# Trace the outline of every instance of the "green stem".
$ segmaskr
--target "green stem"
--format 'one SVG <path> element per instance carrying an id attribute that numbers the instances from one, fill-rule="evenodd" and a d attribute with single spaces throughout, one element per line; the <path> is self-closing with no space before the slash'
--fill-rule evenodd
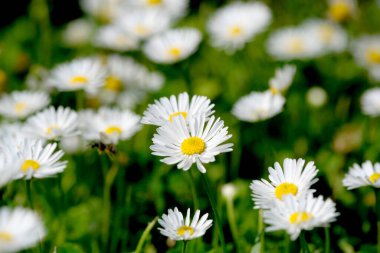
<path id="1" fill-rule="evenodd" d="M 324 229 L 325 233 L 325 253 L 330 253 L 330 238 L 329 227 L 325 227 Z"/>
<path id="2" fill-rule="evenodd" d="M 308 246 L 307 242 L 305 238 L 305 233 L 303 230 L 300 235 L 301 248 L 301 252 L 306 253 L 310 253 L 310 250 Z"/>
<path id="3" fill-rule="evenodd" d="M 205 187 L 208 197 L 210 201 L 211 206 L 214 213 L 215 222 L 219 232 L 219 235 L 223 253 L 226 252 L 225 245 L 224 235 L 222 226 L 217 209 L 216 201 L 214 196 L 211 190 L 211 188 L 207 177 L 206 174 L 202 173 L 201 172 L 201 177 Z"/>
<path id="4" fill-rule="evenodd" d="M 292 252 L 291 247 L 291 243 L 290 236 L 286 233 L 288 232 L 284 232 L 284 251 L 285 253 L 289 253 Z"/>
<path id="5" fill-rule="evenodd" d="M 186 250 L 188 241 L 187 240 L 183 240 L 183 244 L 182 253 L 186 253 Z"/>
<path id="6" fill-rule="evenodd" d="M 31 184 L 31 180 L 25 180 L 26 192 L 29 205 L 31 209 L 34 209 L 34 207 L 32 195 Z"/>
<path id="7" fill-rule="evenodd" d="M 260 239 L 260 253 L 264 253 L 265 251 L 265 227 L 263 219 L 263 210 L 261 209 L 259 210 L 258 223 L 258 228 Z"/>
<path id="8" fill-rule="evenodd" d="M 154 226 L 158 219 L 158 217 L 156 217 L 150 222 L 149 222 L 140 239 L 139 240 L 138 244 L 134 253 L 140 253 L 142 251 L 144 243 L 147 237 Z"/>
<path id="9" fill-rule="evenodd" d="M 84 109 L 85 107 L 85 92 L 82 90 L 78 90 L 80 91 L 77 91 L 75 95 L 76 97 L 76 109 L 79 110 Z"/>
<path id="10" fill-rule="evenodd" d="M 377 252 L 380 253 L 380 190 L 376 189 L 375 188 L 376 202 L 376 209 L 377 225 Z"/>
<path id="11" fill-rule="evenodd" d="M 238 239 L 238 229 L 237 229 L 235 216 L 233 204 L 233 198 L 226 198 L 227 216 L 231 231 L 233 239 L 234 239 L 236 250 L 237 253 L 241 252 L 240 251 Z"/>
<path id="12" fill-rule="evenodd" d="M 192 173 L 192 170 L 189 170 L 188 173 L 190 176 L 190 184 L 191 190 L 194 206 L 194 211 L 196 211 L 199 207 L 199 202 L 197 197 L 196 188 L 196 184 L 195 179 Z"/>
<path id="13" fill-rule="evenodd" d="M 230 174 L 231 180 L 237 179 L 238 177 L 240 165 L 241 157 L 243 148 L 243 127 L 241 123 L 239 121 L 237 128 L 238 128 L 238 132 L 235 133 L 236 137 L 236 142 L 234 145 L 234 152 L 232 152 L 231 156 L 230 170 Z"/>

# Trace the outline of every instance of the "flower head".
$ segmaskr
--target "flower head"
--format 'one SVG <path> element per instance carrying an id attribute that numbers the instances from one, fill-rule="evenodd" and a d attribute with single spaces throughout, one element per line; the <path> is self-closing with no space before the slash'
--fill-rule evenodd
<path id="1" fill-rule="evenodd" d="M 282 92 L 288 89 L 292 82 L 295 74 L 296 72 L 296 67 L 293 65 L 288 64 L 281 68 L 277 68 L 275 72 L 275 76 L 270 79 L 269 81 L 269 85 L 272 92 L 272 93 L 281 92 Z"/>
<path id="2" fill-rule="evenodd" d="M 137 49 L 139 44 L 139 40 L 128 33 L 124 30 L 114 24 L 104 26 L 98 29 L 94 39 L 93 43 L 96 47 L 108 49 L 115 51 L 121 52 L 130 51 Z"/>
<path id="3" fill-rule="evenodd" d="M 349 171 L 345 176 L 343 180 L 343 185 L 349 189 L 347 190 L 349 190 L 365 186 L 372 186 L 378 188 L 380 188 L 380 163 L 371 164 L 373 163 L 369 161 L 365 161 L 361 166 L 355 163 L 352 167 L 350 167 Z"/>
<path id="4" fill-rule="evenodd" d="M 380 88 L 372 88 L 366 91 L 365 91 L 361 98 L 360 103 L 361 101 L 361 108 L 363 113 L 372 117 L 376 117 L 380 115 Z"/>
<path id="5" fill-rule="evenodd" d="M 380 34 L 375 34 L 377 35 L 367 35 L 360 37 L 353 41 L 351 49 L 353 54 L 356 61 L 360 66 L 367 67 L 373 67 L 377 66 L 380 67 Z"/>
<path id="6" fill-rule="evenodd" d="M 189 4 L 189 0 L 126 0 L 127 6 L 131 7 L 140 8 L 159 11 L 159 12 L 164 13 L 173 19 L 177 19 L 182 17 L 186 14 L 188 5 Z"/>
<path id="7" fill-rule="evenodd" d="M 328 0 L 328 9 L 327 13 L 329 18 L 334 21 L 337 22 L 342 22 L 354 16 L 357 11 L 357 5 L 356 0 Z"/>

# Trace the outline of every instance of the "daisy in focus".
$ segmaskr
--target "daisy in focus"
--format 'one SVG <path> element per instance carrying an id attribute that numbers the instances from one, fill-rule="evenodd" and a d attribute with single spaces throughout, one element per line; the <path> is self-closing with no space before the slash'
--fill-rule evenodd
<path id="1" fill-rule="evenodd" d="M 165 64 L 172 64 L 178 62 L 187 58 L 195 52 L 198 48 L 199 43 L 201 42 L 202 36 L 200 32 L 196 29 L 192 28 L 179 28 L 175 29 L 169 30 L 161 34 L 156 35 L 149 39 L 143 47 L 143 51 L 146 56 L 151 60 L 156 63 Z"/>
<path id="2" fill-rule="evenodd" d="M 228 127 L 224 127 L 224 122 L 218 118 L 217 120 L 213 115 L 206 123 L 206 117 L 203 115 L 199 115 L 186 120 L 181 116 L 173 118 L 172 122 L 169 122 L 158 128 L 156 133 L 153 138 L 153 145 L 150 147 L 153 155 L 162 156 L 166 158 L 161 159 L 161 162 L 171 165 L 176 163 L 178 169 L 189 170 L 191 166 L 195 163 L 198 169 L 201 173 L 206 173 L 206 170 L 203 164 L 213 162 L 215 161 L 215 156 L 219 154 L 232 151 L 233 143 L 221 144 L 232 137 L 228 133 Z"/>
<path id="3" fill-rule="evenodd" d="M 371 164 L 373 163 L 369 161 L 365 161 L 361 166 L 355 163 L 352 167 L 350 167 L 349 171 L 345 176 L 343 180 L 343 185 L 349 189 L 347 190 L 349 190 L 365 186 L 372 186 L 378 188 L 380 188 L 380 163 Z"/>
<path id="4" fill-rule="evenodd" d="M 67 63 L 60 64 L 51 71 L 50 76 L 47 81 L 47 85 L 55 88 L 61 91 L 66 91 L 83 90 L 88 93 L 93 93 L 101 87 L 107 74 L 99 59 L 95 58 L 79 58 Z"/>
<path id="5" fill-rule="evenodd" d="M 35 246 L 45 237 L 46 233 L 45 227 L 41 218 L 38 214 L 31 210 L 18 207 L 12 209 L 7 207 L 0 208 L 0 252 L 5 253 L 18 252 Z"/>
<path id="6" fill-rule="evenodd" d="M 154 104 L 150 104 L 144 114 L 141 122 L 144 124 L 148 124 L 152 125 L 161 126 L 168 122 L 172 122 L 175 117 L 181 116 L 187 120 L 192 117 L 199 115 L 204 115 L 206 118 L 210 116 L 214 113 L 213 108 L 214 106 L 208 98 L 204 96 L 193 96 L 190 102 L 189 95 L 185 92 L 178 95 L 178 98 L 173 95 L 169 98 L 163 97 L 158 100 L 156 100 Z"/>
<path id="7" fill-rule="evenodd" d="M 330 19 L 336 22 L 343 22 L 349 19 L 350 18 L 354 17 L 357 11 L 357 4 L 356 0 L 328 0 L 328 12 L 327 14 Z"/>
<path id="8" fill-rule="evenodd" d="M 364 92 L 364 93 L 361 97 L 361 107 L 363 114 L 373 117 L 376 117 L 380 115 L 380 88 L 371 88 Z"/>
<path id="9" fill-rule="evenodd" d="M 78 134 L 78 115 L 74 110 L 60 106 L 56 109 L 52 106 L 34 115 L 27 119 L 25 126 L 25 131 L 30 134 L 30 135 L 49 140 L 53 140 L 61 138 Z"/>
<path id="10" fill-rule="evenodd" d="M 314 198 L 312 194 L 309 194 L 303 198 L 298 199 L 293 196 L 286 196 L 283 201 L 275 201 L 273 207 L 268 210 L 264 210 L 263 217 L 264 217 L 264 221 L 268 226 L 265 230 L 269 232 L 271 231 L 284 230 L 289 234 L 292 240 L 296 240 L 302 230 L 311 230 L 317 227 L 325 227 L 329 225 L 329 223 L 334 222 L 339 214 L 336 211 L 336 205 L 331 199 L 323 200 L 322 196 Z"/>
<path id="11" fill-rule="evenodd" d="M 93 43 L 96 47 L 101 48 L 107 49 L 120 52 L 131 51 L 136 50 L 139 45 L 139 40 L 126 32 L 126 31 L 115 25 L 111 23 L 111 25 L 104 26 L 98 29 L 94 37 Z"/>
<path id="12" fill-rule="evenodd" d="M 305 167 L 305 160 L 301 159 L 292 159 L 286 158 L 283 163 L 283 169 L 277 161 L 274 165 L 275 168 L 269 167 L 269 178 L 270 182 L 265 179 L 257 180 L 253 180 L 249 187 L 252 191 L 252 198 L 254 202 L 254 209 L 265 209 L 272 208 L 276 200 L 283 201 L 285 196 L 290 195 L 294 196 L 296 199 L 300 199 L 310 193 L 315 192 L 309 188 L 319 180 L 316 177 L 318 171 L 313 162 L 308 162 Z"/>
<path id="13" fill-rule="evenodd" d="M 234 2 L 218 10 L 210 19 L 207 25 L 207 29 L 211 36 L 211 42 L 214 47 L 223 49 L 230 53 L 234 52 L 235 50 L 243 48 L 246 43 L 253 39 L 256 34 L 266 29 L 270 22 L 272 17 L 270 9 L 265 5 L 259 2 L 249 2 L 245 3 L 241 2 Z"/>
<path id="14" fill-rule="evenodd" d="M 275 72 L 275 76 L 270 79 L 269 82 L 269 87 L 273 94 L 284 92 L 287 90 L 293 81 L 296 71 L 296 66 L 287 64 L 281 68 L 277 68 Z"/>
<path id="15" fill-rule="evenodd" d="M 101 141 L 108 144 L 110 143 L 115 144 L 122 140 L 128 140 L 140 130 L 140 117 L 134 113 L 128 110 L 123 110 L 107 108 L 100 108 L 98 112 L 89 111 L 85 111 L 81 113 L 81 126 L 84 138 L 91 141 Z"/>
<path id="16" fill-rule="evenodd" d="M 48 94 L 44 92 L 32 91 L 15 91 L 9 94 L 3 95 L 0 99 L 0 114 L 8 118 L 15 119 L 22 119 L 38 111 L 47 106 L 50 102 L 50 98 Z"/>
<path id="17" fill-rule="evenodd" d="M 164 13 L 168 15 L 173 19 L 177 19 L 182 17 L 186 14 L 189 2 L 189 0 L 126 0 L 127 7 L 128 6 L 140 8 L 154 10 Z"/>
<path id="18" fill-rule="evenodd" d="M 200 217 L 200 210 L 196 211 L 192 220 L 190 216 L 190 209 L 187 210 L 186 218 L 184 218 L 182 213 L 178 211 L 178 207 L 175 207 L 174 210 L 170 209 L 168 210 L 168 214 L 163 214 L 162 218 L 159 219 L 158 222 L 162 227 L 158 228 L 161 234 L 168 237 L 173 240 L 179 241 L 180 240 L 191 240 L 203 236 L 206 232 L 212 225 L 212 220 L 208 219 L 208 213 L 205 214 Z"/>
<path id="19" fill-rule="evenodd" d="M 281 112 L 285 103 L 285 98 L 281 94 L 275 93 L 275 94 L 271 91 L 267 91 L 263 92 L 252 92 L 249 94 L 240 98 L 234 105 L 232 110 L 232 114 L 237 118 L 243 121 L 251 122 L 255 122 L 265 120 L 273 117 Z"/>

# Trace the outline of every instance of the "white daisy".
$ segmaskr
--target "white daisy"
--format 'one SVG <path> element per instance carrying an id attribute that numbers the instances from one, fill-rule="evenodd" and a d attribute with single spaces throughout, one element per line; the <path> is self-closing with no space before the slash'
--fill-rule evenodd
<path id="1" fill-rule="evenodd" d="M 142 124 L 148 124 L 160 126 L 164 125 L 166 122 L 171 121 L 176 117 L 181 116 L 188 119 L 197 115 L 205 115 L 205 117 L 209 117 L 214 113 L 213 108 L 214 106 L 208 98 L 204 96 L 198 96 L 196 95 L 192 97 L 190 102 L 189 95 L 185 92 L 178 95 L 178 98 L 173 95 L 169 98 L 165 97 L 160 98 L 159 100 L 155 100 L 155 104 L 150 104 L 147 109 L 144 113 L 142 120 Z"/>
<path id="2" fill-rule="evenodd" d="M 288 196 L 284 198 L 284 201 L 275 201 L 274 207 L 264 211 L 263 215 L 265 223 L 269 225 L 265 230 L 270 231 L 285 230 L 290 236 L 292 240 L 296 240 L 302 230 L 311 230 L 317 227 L 325 227 L 329 225 L 329 223 L 334 222 L 339 214 L 336 211 L 336 205 L 331 199 L 323 200 L 322 196 L 314 198 L 312 194 L 309 194 L 303 198 L 298 199 L 293 196 Z"/>
<path id="3" fill-rule="evenodd" d="M 106 23 L 112 21 L 116 15 L 117 12 L 124 0 L 80 0 L 80 5 L 83 10 L 88 14 L 98 19 L 102 22 Z"/>
<path id="4" fill-rule="evenodd" d="M 52 106 L 44 110 L 29 118 L 28 119 L 25 125 L 25 131 L 31 135 L 50 140 L 57 139 L 78 134 L 77 128 L 78 126 L 78 115 L 74 110 L 60 106 L 56 109 Z"/>
<path id="5" fill-rule="evenodd" d="M 349 189 L 347 190 L 349 190 L 365 186 L 372 186 L 378 188 L 380 188 L 380 163 L 376 163 L 372 164 L 373 163 L 369 161 L 365 161 L 361 166 L 355 163 L 352 167 L 350 167 L 349 171 L 345 176 L 343 180 L 343 185 Z"/>
<path id="6" fill-rule="evenodd" d="M 85 18 L 81 18 L 72 21 L 68 23 L 62 33 L 62 39 L 65 45 L 69 46 L 70 47 L 81 47 L 90 43 L 91 39 L 92 36 L 95 30 L 95 26 L 93 22 L 90 20 Z"/>
<path id="7" fill-rule="evenodd" d="M 305 30 L 312 32 L 316 35 L 313 36 L 314 39 L 318 39 L 321 44 L 322 51 L 326 53 L 333 52 L 340 52 L 346 49 L 348 41 L 347 35 L 345 31 L 342 27 L 337 24 L 327 20 L 319 19 L 310 19 L 305 22 L 302 26 Z"/>
<path id="8" fill-rule="evenodd" d="M 126 9 L 125 11 L 121 12 L 115 22 L 120 28 L 124 30 L 129 34 L 139 39 L 146 39 L 150 37 L 155 34 L 162 32 L 169 28 L 171 24 L 171 19 L 167 14 L 156 9 Z"/>
<path id="9" fill-rule="evenodd" d="M 233 151 L 232 150 L 233 143 L 221 144 L 232 137 L 228 133 L 228 127 L 224 127 L 224 122 L 218 118 L 217 120 L 213 115 L 207 123 L 205 115 L 197 115 L 199 116 L 189 118 L 188 122 L 182 117 L 176 117 L 170 122 L 158 128 L 157 131 L 153 138 L 153 145 L 150 147 L 154 155 L 166 157 L 160 160 L 167 164 L 177 164 L 178 169 L 188 170 L 195 162 L 200 173 L 205 173 L 206 171 L 203 163 L 215 162 L 215 156 L 221 153 Z"/>
<path id="10" fill-rule="evenodd" d="M 77 135 L 73 136 L 64 137 L 60 140 L 59 147 L 67 154 L 73 154 L 78 153 L 84 151 L 88 148 L 89 144 L 86 140 L 84 140 L 83 136 L 80 135 Z"/>
<path id="11" fill-rule="evenodd" d="M 108 49 L 116 51 L 121 52 L 136 50 L 139 45 L 139 40 L 128 33 L 119 27 L 113 24 L 105 26 L 98 29 L 94 39 L 93 43 L 96 47 Z"/>
<path id="12" fill-rule="evenodd" d="M 234 2 L 218 10 L 210 19 L 207 25 L 207 29 L 211 36 L 211 42 L 214 47 L 225 49 L 228 52 L 234 52 L 235 50 L 243 48 L 246 43 L 253 39 L 256 34 L 263 31 L 269 24 L 272 16 L 269 8 L 261 2 Z"/>
<path id="13" fill-rule="evenodd" d="M 356 15 L 357 9 L 357 4 L 356 0 L 328 0 L 328 17 L 332 20 L 336 22 L 342 22 Z"/>
<path id="14" fill-rule="evenodd" d="M 0 139 L 0 149 L 8 152 L 13 155 L 12 160 L 12 166 L 17 170 L 16 179 L 23 178 L 28 180 L 32 178 L 41 178 L 50 177 L 62 172 L 63 172 L 66 167 L 67 161 L 60 161 L 64 153 L 60 150 L 55 151 L 57 147 L 57 143 L 44 144 L 44 141 L 40 139 L 33 139 L 15 138 L 10 137 Z"/>
<path id="15" fill-rule="evenodd" d="M 270 118 L 280 113 L 283 109 L 285 102 L 285 98 L 280 94 L 274 94 L 270 91 L 263 92 L 252 92 L 249 94 L 240 98 L 234 105 L 232 110 L 232 114 L 239 119 L 245 121 L 249 122 L 253 122 L 265 120 Z"/>
<path id="16" fill-rule="evenodd" d="M 178 28 L 176 29 L 169 30 L 161 34 L 154 36 L 147 41 L 143 48 L 144 54 L 151 60 L 156 63 L 167 64 L 171 64 L 182 60 L 187 58 L 194 53 L 197 49 L 202 37 L 201 33 L 197 29 L 191 28 Z"/>
<path id="17" fill-rule="evenodd" d="M 118 98 L 117 96 L 116 104 L 120 106 L 120 108 L 124 109 L 128 109 L 132 110 L 137 105 L 141 103 L 146 97 L 146 93 L 142 91 L 138 90 L 134 90 L 128 91 L 128 90 L 119 94 Z"/>
<path id="18" fill-rule="evenodd" d="M 275 58 L 280 60 L 303 59 L 318 57 L 322 54 L 322 45 L 314 36 L 314 32 L 309 30 L 298 27 L 290 27 L 275 31 L 271 34 L 267 42 L 267 52 Z"/>
<path id="19" fill-rule="evenodd" d="M 160 11 L 160 12 L 168 14 L 171 18 L 176 19 L 182 17 L 186 14 L 188 5 L 189 4 L 189 0 L 126 0 L 126 1 L 129 6 L 142 8 L 147 9 L 152 9 Z"/>
<path id="20" fill-rule="evenodd" d="M 32 91 L 15 91 L 11 93 L 4 95 L 0 98 L 0 114 L 8 118 L 17 119 L 22 119 L 47 106 L 50 102 L 50 98 L 48 94 L 44 92 Z"/>
<path id="21" fill-rule="evenodd" d="M 18 252 L 35 246 L 45 237 L 46 233 L 45 227 L 41 218 L 38 214 L 31 210 L 18 207 L 12 209 L 7 207 L 0 208 L 0 252 L 5 253 Z"/>
<path id="22" fill-rule="evenodd" d="M 140 117 L 134 113 L 128 110 L 123 110 L 107 108 L 100 108 L 98 112 L 84 111 L 81 115 L 83 136 L 88 140 L 99 140 L 105 143 L 112 143 L 116 144 L 118 141 L 130 139 L 140 128 Z"/>
<path id="23" fill-rule="evenodd" d="M 364 92 L 364 93 L 361 97 L 361 107 L 363 114 L 373 117 L 376 117 L 380 115 L 380 88 L 371 88 Z"/>
<path id="24" fill-rule="evenodd" d="M 50 76 L 47 81 L 47 85 L 56 88 L 61 91 L 66 91 L 83 90 L 89 93 L 93 93 L 102 86 L 107 73 L 106 72 L 104 67 L 101 63 L 99 59 L 95 58 L 80 58 L 67 63 L 60 64 L 51 71 Z"/>
<path id="25" fill-rule="evenodd" d="M 191 240 L 203 236 L 207 230 L 212 226 L 212 221 L 210 218 L 208 221 L 208 215 L 207 213 L 200 217 L 200 210 L 196 211 L 192 221 L 190 221 L 190 209 L 187 209 L 187 213 L 185 219 L 180 211 L 179 213 L 177 206 L 175 207 L 174 210 L 170 209 L 168 210 L 168 214 L 163 214 L 162 217 L 157 221 L 162 227 L 158 228 L 161 234 L 168 237 L 173 240 Z"/>
<path id="26" fill-rule="evenodd" d="M 293 80 L 294 76 L 296 72 L 296 66 L 287 64 L 281 68 L 277 68 L 275 72 L 275 76 L 270 79 L 269 82 L 270 90 L 271 88 L 272 93 L 283 92 L 287 90 L 291 84 Z"/>
<path id="27" fill-rule="evenodd" d="M 311 185 L 318 181 L 316 177 L 318 171 L 312 161 L 307 163 L 305 167 L 305 160 L 301 159 L 292 159 L 286 158 L 283 163 L 283 169 L 277 161 L 274 165 L 275 168 L 269 167 L 269 178 L 270 182 L 264 179 L 258 180 L 253 180 L 250 186 L 252 193 L 252 197 L 255 204 L 253 208 L 260 209 L 258 208 L 266 209 L 271 208 L 276 200 L 283 200 L 284 196 L 291 195 L 298 199 L 303 197 L 307 194 L 315 190 L 310 190 Z"/>
<path id="28" fill-rule="evenodd" d="M 352 49 L 352 53 L 357 63 L 361 66 L 367 67 L 371 67 L 380 66 L 380 34 L 375 34 L 377 35 L 366 35 L 359 38 L 353 41 L 351 49 Z"/>
<path id="29" fill-rule="evenodd" d="M 0 188 L 4 186 L 8 183 L 14 179 L 18 171 L 13 165 L 13 155 L 7 150 L 2 149 L 0 152 Z"/>

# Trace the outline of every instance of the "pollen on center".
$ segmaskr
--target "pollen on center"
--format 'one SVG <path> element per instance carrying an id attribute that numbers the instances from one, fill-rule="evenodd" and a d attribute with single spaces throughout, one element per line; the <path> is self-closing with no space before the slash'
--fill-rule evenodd
<path id="1" fill-rule="evenodd" d="M 291 224 L 299 224 L 308 221 L 313 218 L 313 215 L 311 213 L 305 212 L 295 212 L 290 215 L 289 220 Z"/>
<path id="2" fill-rule="evenodd" d="M 380 50 L 373 49 L 369 49 L 367 53 L 367 58 L 370 63 L 379 64 L 380 64 Z"/>
<path id="3" fill-rule="evenodd" d="M 237 37 L 242 34 L 243 30 L 240 26 L 234 25 L 236 26 L 232 26 L 229 31 L 229 35 L 232 37 Z"/>
<path id="4" fill-rule="evenodd" d="M 19 102 L 15 104 L 14 108 L 16 113 L 20 113 L 24 111 L 26 109 L 27 105 L 27 104 L 23 102 Z"/>
<path id="5" fill-rule="evenodd" d="M 4 232 L 0 231 L 0 241 L 3 241 L 8 242 L 12 241 L 13 236 L 9 233 L 8 232 Z"/>
<path id="6" fill-rule="evenodd" d="M 40 168 L 40 164 L 37 161 L 33 160 L 25 160 L 23 164 L 21 166 L 21 170 L 25 173 L 30 169 L 34 170 L 35 171 L 39 169 Z"/>
<path id="7" fill-rule="evenodd" d="M 162 3 L 162 0 L 147 0 L 147 3 L 152 6 L 158 5 Z"/>
<path id="8" fill-rule="evenodd" d="M 88 82 L 88 78 L 84 76 L 78 75 L 79 76 L 75 76 L 71 78 L 70 83 L 73 85 L 84 84 Z"/>
<path id="9" fill-rule="evenodd" d="M 121 135 L 122 131 L 120 127 L 112 125 L 112 126 L 107 127 L 104 132 L 109 135 L 115 134 L 120 135 Z"/>
<path id="10" fill-rule="evenodd" d="M 203 153 L 206 147 L 205 143 L 201 138 L 197 137 L 189 137 L 182 142 L 181 146 L 181 150 L 183 154 L 188 155 L 200 154 Z"/>
<path id="11" fill-rule="evenodd" d="M 369 178 L 369 179 L 372 184 L 376 183 L 379 179 L 380 177 L 380 173 L 374 172 Z"/>
<path id="12" fill-rule="evenodd" d="M 331 5 L 328 11 L 329 15 L 334 21 L 341 22 L 345 20 L 350 17 L 350 8 L 347 3 L 344 2 L 344 1 L 340 1 Z"/>
<path id="13" fill-rule="evenodd" d="M 54 131 L 59 130 L 59 126 L 55 124 L 52 125 L 46 128 L 46 133 L 50 135 L 53 134 Z"/>
<path id="14" fill-rule="evenodd" d="M 295 53 L 299 53 L 303 51 L 304 49 L 304 45 L 303 41 L 299 38 L 294 38 L 290 41 L 289 46 L 289 48 L 290 52 Z"/>
<path id="15" fill-rule="evenodd" d="M 174 117 L 176 117 L 182 115 L 184 119 L 185 117 L 185 120 L 187 116 L 187 112 L 176 112 L 169 115 L 169 121 L 172 122 Z"/>
<path id="16" fill-rule="evenodd" d="M 180 48 L 178 47 L 171 47 L 168 51 L 169 54 L 173 57 L 177 58 L 182 55 L 180 54 L 182 53 Z"/>
<path id="17" fill-rule="evenodd" d="M 298 191 L 298 187 L 294 184 L 285 182 L 278 185 L 275 190 L 275 197 L 276 195 L 277 199 L 282 200 L 283 196 L 290 194 L 294 195 L 294 196 L 296 195 Z"/>
<path id="18" fill-rule="evenodd" d="M 188 226 L 180 226 L 182 227 L 178 228 L 177 233 L 179 236 L 182 236 L 186 234 L 186 233 L 190 233 L 188 234 L 193 235 L 194 233 L 194 229 L 192 227 Z"/>
<path id="19" fill-rule="evenodd" d="M 117 92 L 121 90 L 122 88 L 122 84 L 121 80 L 114 76 L 111 75 L 106 78 L 104 86 L 104 89 Z"/>

